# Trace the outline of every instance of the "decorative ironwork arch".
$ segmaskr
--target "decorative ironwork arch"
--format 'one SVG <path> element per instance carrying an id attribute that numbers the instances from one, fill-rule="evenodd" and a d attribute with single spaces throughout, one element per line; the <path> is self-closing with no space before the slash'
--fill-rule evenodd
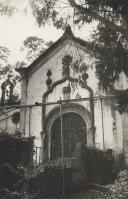
<path id="1" fill-rule="evenodd" d="M 9 102 L 12 102 L 13 98 L 13 94 L 14 84 L 10 81 L 9 77 L 7 80 L 2 83 L 1 87 L 2 91 L 1 102 L 3 105 L 5 103 L 6 91 L 7 86 L 9 86 L 9 92 L 8 95 L 9 93 L 8 99 L 9 97 Z"/>

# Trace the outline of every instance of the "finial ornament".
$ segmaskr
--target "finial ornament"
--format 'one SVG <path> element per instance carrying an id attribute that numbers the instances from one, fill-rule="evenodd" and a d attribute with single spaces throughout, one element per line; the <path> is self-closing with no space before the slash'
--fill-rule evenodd
<path id="1" fill-rule="evenodd" d="M 71 29 L 71 26 L 68 24 L 65 29 L 65 32 L 70 35 L 73 35 L 73 33 Z"/>

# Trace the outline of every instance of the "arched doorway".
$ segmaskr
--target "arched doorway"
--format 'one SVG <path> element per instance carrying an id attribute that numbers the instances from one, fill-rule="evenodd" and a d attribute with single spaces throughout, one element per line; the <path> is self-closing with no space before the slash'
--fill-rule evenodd
<path id="1" fill-rule="evenodd" d="M 80 143 L 85 142 L 83 143 L 87 144 L 87 127 L 85 121 L 82 116 L 76 113 L 72 112 L 67 112 L 69 113 L 64 113 L 62 116 L 63 141 L 64 149 L 64 157 L 71 157 L 75 156 L 77 148 L 77 144 Z M 50 153 L 51 159 L 54 159 L 58 157 L 61 157 L 62 153 L 61 136 L 61 123 L 60 116 L 58 116 L 54 121 L 51 128 L 51 142 Z"/>

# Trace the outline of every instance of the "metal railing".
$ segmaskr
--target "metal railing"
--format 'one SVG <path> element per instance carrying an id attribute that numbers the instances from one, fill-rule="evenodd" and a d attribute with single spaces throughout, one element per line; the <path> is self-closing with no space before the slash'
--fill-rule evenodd
<path id="1" fill-rule="evenodd" d="M 44 149 L 43 147 L 35 147 L 34 155 L 33 160 L 33 161 L 37 166 L 50 167 L 68 167 L 75 168 L 79 167 L 80 161 L 79 162 L 81 148 L 80 145 L 80 143 L 75 144 L 72 142 L 64 142 L 64 153 L 62 158 L 61 148 L 61 144 L 59 141 L 55 141 L 53 142 L 52 142 L 51 146 L 48 147 Z"/>

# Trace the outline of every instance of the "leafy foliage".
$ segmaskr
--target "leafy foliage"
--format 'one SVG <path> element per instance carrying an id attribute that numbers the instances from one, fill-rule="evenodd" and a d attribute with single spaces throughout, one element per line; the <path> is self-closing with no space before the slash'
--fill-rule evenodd
<path id="1" fill-rule="evenodd" d="M 16 85 L 19 80 L 19 77 L 17 73 L 15 72 L 14 71 L 15 66 L 10 64 L 9 65 L 9 60 L 8 60 L 10 53 L 9 49 L 7 47 L 1 46 L 0 47 L 0 79 L 6 79 L 7 77 L 8 76 L 9 76 L 15 85 Z"/>
<path id="2" fill-rule="evenodd" d="M 0 163 L 2 164 L 7 163 L 15 167 L 22 162 L 24 164 L 29 164 L 30 157 L 29 159 L 28 157 L 30 156 L 32 144 L 33 144 L 33 138 L 26 138 L 20 137 L 16 134 L 12 135 L 10 135 L 6 133 L 1 133 L 0 136 Z M 26 150 L 28 149 L 28 151 Z M 27 151 L 27 154 L 26 152 Z"/>
<path id="3" fill-rule="evenodd" d="M 44 23 L 50 23 L 52 22 L 55 27 L 60 28 L 65 28 L 65 23 L 66 25 L 67 18 L 70 18 L 70 14 L 69 13 L 67 17 L 65 14 L 65 9 L 69 10 L 70 7 L 68 3 L 60 4 L 62 3 L 56 0 L 32 0 L 31 7 L 32 5 L 33 14 L 36 19 L 39 26 L 44 25 L 46 24 Z M 68 13 L 67 10 L 66 13 Z M 71 14 L 71 9 L 70 12 Z"/>
<path id="4" fill-rule="evenodd" d="M 31 163 L 32 159 L 31 159 L 33 151 L 33 138 L 24 138 L 18 135 L 19 134 L 12 135 L 1 133 L 0 136 L 0 184 L 0 197 L 4 199 L 9 198 L 7 199 L 16 198 L 24 198 L 19 196 L 21 195 L 20 193 L 24 186 L 25 180 L 25 170 L 24 166 L 28 166 Z"/>
<path id="5" fill-rule="evenodd" d="M 43 24 L 46 20 L 47 22 L 49 18 L 50 19 L 52 18 L 53 21 L 56 16 L 57 14 L 58 13 L 53 10 L 53 9 L 55 5 L 55 1 L 53 0 L 39 0 L 37 1 L 33 1 L 32 4 L 33 12 L 36 17 L 38 23 L 40 26 L 42 22 Z"/>
<path id="6" fill-rule="evenodd" d="M 51 47 L 54 42 L 52 41 L 47 41 L 49 42 L 46 42 L 46 45 L 49 49 L 50 45 Z"/>
<path id="7" fill-rule="evenodd" d="M 8 0 L 3 0 L 1 1 L 0 2 L 0 15 L 7 15 L 11 16 L 14 12 L 15 10 L 15 6 L 11 4 L 12 3 Z"/>
<path id="8" fill-rule="evenodd" d="M 12 116 L 12 121 L 17 127 L 18 122 L 19 124 L 20 118 L 20 112 L 15 112 Z"/>
<path id="9" fill-rule="evenodd" d="M 55 26 L 60 22 L 60 26 L 57 27 L 63 27 L 63 22 L 68 20 L 68 23 L 71 22 L 70 18 L 74 18 L 72 23 L 78 24 L 89 23 L 93 21 L 94 20 L 98 20 L 107 24 L 108 20 L 110 23 L 107 25 L 111 25 L 111 23 L 115 23 L 117 26 L 117 22 L 124 26 L 125 27 L 127 27 L 127 21 L 128 9 L 127 0 L 116 0 L 118 1 L 112 0 L 107 1 L 105 0 L 87 0 L 83 1 L 67 0 L 63 2 L 64 1 L 52 0 L 45 1 L 39 0 L 33 0 L 32 4 L 33 12 L 34 16 L 35 16 L 39 25 L 44 24 L 47 22 L 51 22 L 52 21 Z M 61 11 L 64 10 L 65 15 L 60 15 L 60 11 Z M 70 9 L 70 13 L 68 12 L 68 8 Z M 72 12 L 73 9 L 75 9 L 75 12 Z"/>
<path id="10" fill-rule="evenodd" d="M 16 67 L 22 67 L 20 68 L 27 66 L 33 62 L 37 58 L 49 47 L 51 46 L 53 42 L 51 41 L 47 42 L 43 42 L 45 41 L 41 38 L 36 37 L 38 36 L 30 36 L 28 37 L 24 40 L 23 45 L 21 48 L 21 51 L 25 57 L 23 61 L 19 62 L 19 60 L 16 64 Z"/>
<path id="11" fill-rule="evenodd" d="M 105 187 L 108 188 L 108 191 L 104 192 L 106 193 L 101 192 L 96 199 L 123 199 L 121 198 L 126 199 L 128 198 L 128 170 L 126 169 L 122 170 L 121 170 L 116 179 L 114 183 Z"/>
<path id="12" fill-rule="evenodd" d="M 127 66 L 128 62 L 128 53 L 126 47 L 126 40 L 120 35 L 116 32 L 107 27 L 106 27 L 99 25 L 98 28 L 97 33 L 93 35 L 94 37 L 94 43 L 99 46 L 100 46 L 100 51 L 98 55 L 97 56 L 96 69 L 96 73 L 99 79 L 100 87 L 101 87 L 106 90 L 112 86 L 118 80 L 121 73 L 122 72 L 124 72 L 125 75 L 128 76 L 128 70 Z"/>
<path id="13" fill-rule="evenodd" d="M 128 89 L 127 89 L 123 91 L 122 91 L 120 95 L 117 99 L 116 102 L 116 106 L 115 107 L 121 114 L 125 112 L 127 113 L 128 111 L 128 104 L 127 106 L 128 98 Z"/>
<path id="14" fill-rule="evenodd" d="M 92 183 L 103 184 L 111 183 L 114 179 L 116 175 L 117 170 L 116 172 L 113 168 L 114 160 L 112 153 L 112 151 L 113 150 L 109 149 L 105 151 L 100 150 L 95 148 L 87 148 L 86 146 L 82 146 L 82 157 L 83 165 L 85 172 L 87 176 L 87 179 L 88 183 Z"/>
<path id="15" fill-rule="evenodd" d="M 39 38 L 35 36 L 29 36 L 25 41 L 24 39 L 23 48 L 22 47 L 21 51 L 26 51 L 26 58 L 29 62 L 33 62 L 43 51 L 44 53 L 45 48 L 44 47 L 44 43 L 43 39 Z"/>
<path id="16" fill-rule="evenodd" d="M 105 195 L 109 195 L 104 198 L 109 199 L 120 199 L 122 198 L 127 199 L 128 197 L 128 173 L 127 169 L 123 170 L 119 173 L 119 174 L 113 185 L 109 185 L 108 188 L 109 186 L 109 193 Z"/>
<path id="17" fill-rule="evenodd" d="M 18 90 L 19 82 L 19 75 L 15 70 L 15 65 L 9 63 L 10 50 L 6 47 L 2 46 L 0 46 L 0 78 L 1 82 L 7 79 L 7 78 L 11 79 L 11 80 L 15 86 L 14 92 L 14 96 L 17 100 L 19 97 L 19 88 Z"/>
<path id="18" fill-rule="evenodd" d="M 4 75 L 8 73 L 7 72 L 10 70 L 10 65 L 8 63 L 8 57 L 10 53 L 10 51 L 8 50 L 9 49 L 3 46 L 0 46 L 0 75 Z"/>

